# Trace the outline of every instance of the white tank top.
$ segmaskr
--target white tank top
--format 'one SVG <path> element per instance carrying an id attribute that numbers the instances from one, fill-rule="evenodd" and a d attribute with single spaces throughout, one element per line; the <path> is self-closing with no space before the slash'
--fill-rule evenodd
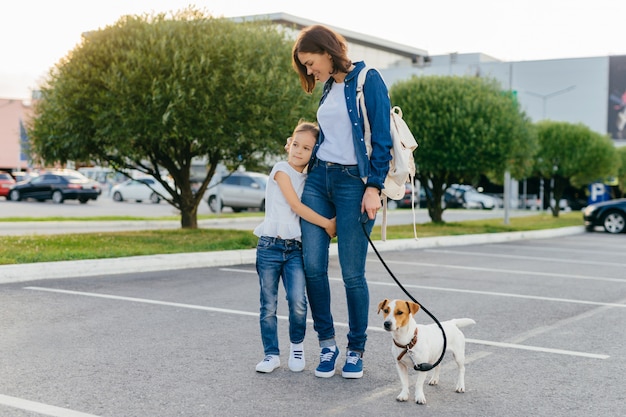
<path id="1" fill-rule="evenodd" d="M 291 209 L 280 189 L 275 179 L 276 173 L 280 171 L 285 172 L 290 178 L 293 188 L 300 199 L 303 191 L 306 178 L 306 173 L 301 173 L 292 168 L 286 161 L 279 161 L 273 168 L 270 174 L 266 189 L 265 199 L 265 216 L 263 222 L 253 230 L 256 236 L 279 237 L 283 239 L 294 239 L 301 241 L 300 217 Z"/>

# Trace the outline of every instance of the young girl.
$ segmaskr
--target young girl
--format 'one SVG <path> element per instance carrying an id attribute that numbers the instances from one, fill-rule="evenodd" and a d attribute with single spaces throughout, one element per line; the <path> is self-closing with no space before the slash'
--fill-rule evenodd
<path id="1" fill-rule="evenodd" d="M 334 237 L 336 229 L 335 219 L 329 219 L 318 214 L 300 202 L 306 176 L 305 171 L 320 132 L 316 124 L 302 121 L 295 128 L 288 147 L 288 160 L 279 162 L 272 169 L 266 190 L 266 209 L 264 221 L 253 231 L 258 238 L 256 265 L 260 286 L 260 326 L 265 359 L 257 364 L 256 371 L 268 373 L 280 366 L 276 311 L 277 307 L 279 279 L 282 277 L 289 309 L 289 335 L 291 343 L 288 365 L 293 372 L 303 371 L 305 364 L 303 344 L 306 327 L 307 303 L 305 293 L 305 279 L 302 256 L 300 217 L 323 228 L 330 237 Z"/>

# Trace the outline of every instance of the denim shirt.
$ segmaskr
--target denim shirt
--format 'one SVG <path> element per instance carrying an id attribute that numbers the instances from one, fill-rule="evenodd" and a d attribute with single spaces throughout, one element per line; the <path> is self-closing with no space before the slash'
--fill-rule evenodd
<path id="1" fill-rule="evenodd" d="M 372 135 L 371 139 L 372 151 L 371 156 L 368 158 L 364 137 L 364 121 L 356 99 L 357 78 L 359 73 L 365 66 L 364 61 L 354 62 L 355 68 L 348 73 L 344 81 L 345 87 L 345 98 L 352 127 L 353 141 L 356 153 L 359 175 L 364 179 L 367 186 L 373 186 L 379 189 L 384 188 L 383 183 L 388 171 L 391 158 L 392 141 L 390 131 L 390 116 L 391 106 L 387 88 L 378 71 L 368 71 L 363 89 Z M 320 105 L 324 102 L 335 80 L 331 76 L 324 86 Z M 323 128 L 320 128 L 319 139 L 312 153 L 312 162 L 315 158 L 319 146 L 324 140 Z"/>

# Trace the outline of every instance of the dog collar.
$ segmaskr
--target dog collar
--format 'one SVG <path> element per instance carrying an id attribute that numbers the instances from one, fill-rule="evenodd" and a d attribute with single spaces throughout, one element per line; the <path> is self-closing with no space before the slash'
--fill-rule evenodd
<path id="1" fill-rule="evenodd" d="M 397 360 L 400 361 L 409 350 L 416 345 L 418 338 L 418 330 L 416 327 L 414 334 L 414 336 L 410 342 L 406 345 L 401 345 L 394 340 L 394 344 L 398 347 L 403 349 L 403 351 L 398 355 Z"/>

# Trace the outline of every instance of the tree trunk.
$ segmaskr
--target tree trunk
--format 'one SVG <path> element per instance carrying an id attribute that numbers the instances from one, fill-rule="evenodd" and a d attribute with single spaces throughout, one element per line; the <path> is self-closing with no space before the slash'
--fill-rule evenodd
<path id="1" fill-rule="evenodd" d="M 189 188 L 188 192 L 181 192 L 181 202 L 180 206 L 181 218 L 181 227 L 184 229 L 198 229 L 197 215 L 197 211 L 199 203 L 202 200 L 197 201 L 195 196 L 191 193 L 191 188 Z"/>

